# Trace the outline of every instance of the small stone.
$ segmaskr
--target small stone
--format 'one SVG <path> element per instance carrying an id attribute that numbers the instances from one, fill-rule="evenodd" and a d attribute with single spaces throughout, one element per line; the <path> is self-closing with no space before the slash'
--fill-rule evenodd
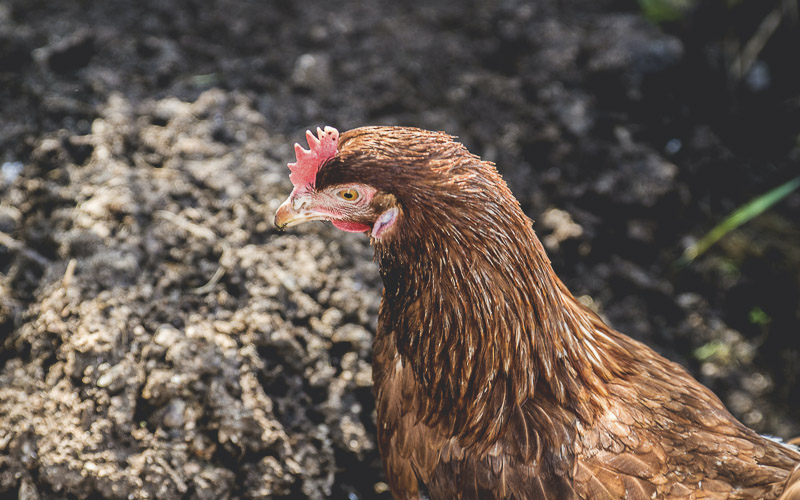
<path id="1" fill-rule="evenodd" d="M 324 88 L 330 85 L 331 78 L 330 69 L 330 62 L 327 56 L 320 54 L 304 54 L 297 59 L 292 75 L 292 82 L 299 87 L 308 88 Z"/>
<path id="2" fill-rule="evenodd" d="M 33 482 L 30 478 L 26 477 L 21 481 L 17 499 L 22 500 L 39 500 L 41 497 L 38 491 Z"/>
<path id="3" fill-rule="evenodd" d="M 161 325 L 158 329 L 153 339 L 155 343 L 164 347 L 169 347 L 176 343 L 182 336 L 181 332 L 175 328 L 169 325 Z"/>
<path id="4" fill-rule="evenodd" d="M 185 416 L 186 402 L 182 399 L 172 399 L 168 405 L 164 414 L 163 423 L 166 427 L 175 428 L 182 428 L 185 421 Z"/>
<path id="5" fill-rule="evenodd" d="M 124 362 L 116 365 L 110 368 L 97 378 L 96 385 L 101 388 L 106 388 L 111 393 L 117 392 L 123 388 L 127 381 L 128 366 Z"/>

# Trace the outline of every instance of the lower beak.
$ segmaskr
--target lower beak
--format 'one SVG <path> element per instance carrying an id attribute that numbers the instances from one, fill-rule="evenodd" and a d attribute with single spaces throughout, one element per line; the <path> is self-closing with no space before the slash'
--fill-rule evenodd
<path id="1" fill-rule="evenodd" d="M 277 228 L 281 230 L 310 221 L 328 219 L 327 215 L 304 209 L 295 210 L 292 197 L 290 197 L 282 203 L 275 214 L 274 223 Z"/>

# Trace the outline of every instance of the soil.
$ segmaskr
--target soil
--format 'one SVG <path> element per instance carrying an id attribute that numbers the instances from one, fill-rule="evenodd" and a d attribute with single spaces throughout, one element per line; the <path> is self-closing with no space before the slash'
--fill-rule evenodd
<path id="1" fill-rule="evenodd" d="M 675 265 L 682 252 L 737 207 L 800 173 L 800 82 L 796 73 L 797 17 L 788 11 L 751 60 L 735 63 L 779 0 L 705 1 L 676 21 L 660 25 L 643 18 L 635 0 L 507 0 L 488 2 L 375 1 L 305 2 L 229 0 L 87 1 L 5 0 L 0 9 L 0 497 L 26 499 L 103 499 L 388 498 L 376 446 L 370 359 L 381 285 L 367 240 L 318 222 L 280 234 L 272 227 L 273 212 L 291 190 L 286 165 L 305 129 L 328 124 L 343 130 L 365 124 L 401 124 L 448 131 L 500 169 L 544 240 L 557 271 L 573 291 L 615 326 L 683 365 L 718 394 L 736 416 L 758 431 L 786 438 L 800 434 L 800 198 L 798 192 L 725 238 L 689 266 Z"/>

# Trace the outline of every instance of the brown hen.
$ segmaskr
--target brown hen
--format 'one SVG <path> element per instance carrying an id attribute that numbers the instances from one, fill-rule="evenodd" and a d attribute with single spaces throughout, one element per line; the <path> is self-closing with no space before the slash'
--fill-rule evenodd
<path id="1" fill-rule="evenodd" d="M 596 314 L 579 303 L 555 275 L 532 226 L 492 163 L 482 161 L 448 135 L 411 128 L 367 127 L 340 134 L 331 127 L 307 135 L 311 150 L 296 146 L 297 162 L 290 165 L 293 192 L 276 213 L 275 222 L 280 229 L 309 220 L 328 220 L 343 230 L 369 233 L 384 285 L 373 360 L 379 446 L 391 491 L 397 499 L 509 498 L 522 499 L 800 499 L 800 453 L 795 449 L 761 436 L 739 423 L 713 394 L 679 366 L 605 324 Z"/>

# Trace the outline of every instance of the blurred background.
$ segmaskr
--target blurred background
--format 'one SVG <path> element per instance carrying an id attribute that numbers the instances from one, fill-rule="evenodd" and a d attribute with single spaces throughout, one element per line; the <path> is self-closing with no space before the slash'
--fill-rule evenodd
<path id="1" fill-rule="evenodd" d="M 3 0 L 0 4 L 0 497 L 25 499 L 186 498 L 389 498 L 376 448 L 370 360 L 381 285 L 367 240 L 320 223 L 279 235 L 272 227 L 273 212 L 291 189 L 285 165 L 306 128 L 398 124 L 448 131 L 485 159 L 494 161 L 531 218 L 560 276 L 573 292 L 617 327 L 691 370 L 748 427 L 786 439 L 800 433 L 800 180 L 800 30 L 797 0 L 514 0 L 449 2 L 190 0 Z"/>

